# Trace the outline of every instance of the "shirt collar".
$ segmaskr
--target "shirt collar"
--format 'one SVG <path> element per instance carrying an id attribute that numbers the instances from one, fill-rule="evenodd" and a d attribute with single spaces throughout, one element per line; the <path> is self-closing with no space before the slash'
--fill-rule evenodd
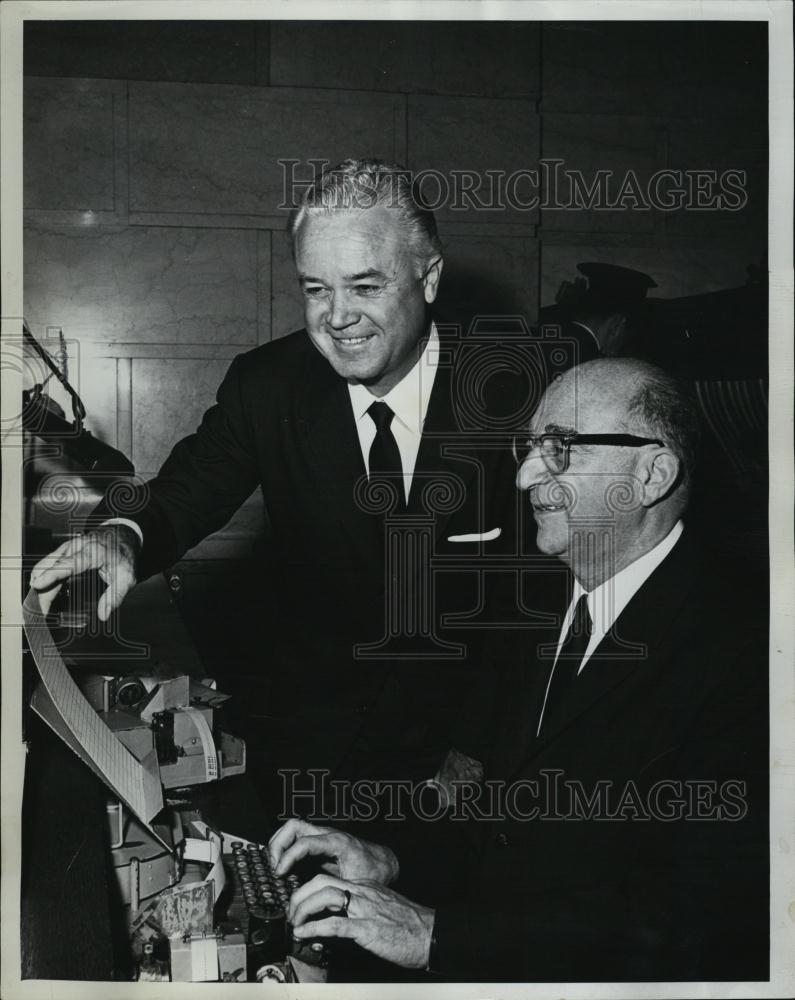
<path id="1" fill-rule="evenodd" d="M 432 323 L 429 337 L 422 354 L 415 364 L 399 383 L 380 399 L 389 405 L 395 414 L 395 418 L 416 434 L 421 434 L 427 412 L 429 401 L 439 359 L 439 338 L 435 323 Z M 348 388 L 356 422 L 363 418 L 375 398 L 363 384 L 348 384 Z"/>
<path id="2" fill-rule="evenodd" d="M 607 633 L 631 599 L 670 552 L 682 534 L 683 524 L 680 519 L 665 537 L 653 548 L 596 588 L 588 594 L 588 606 L 595 633 L 603 636 Z M 585 590 L 575 577 L 571 608 L 573 608 Z"/>

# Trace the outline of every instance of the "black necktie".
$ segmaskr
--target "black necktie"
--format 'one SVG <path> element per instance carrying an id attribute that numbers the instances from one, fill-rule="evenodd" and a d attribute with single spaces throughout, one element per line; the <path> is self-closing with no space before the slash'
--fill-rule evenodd
<path id="1" fill-rule="evenodd" d="M 577 603 L 568 631 L 553 668 L 545 705 L 543 710 L 542 725 L 564 700 L 576 678 L 591 637 L 592 625 L 587 602 L 587 594 L 582 594 Z"/>
<path id="2" fill-rule="evenodd" d="M 403 471 L 400 453 L 390 426 L 394 414 L 388 404 L 377 400 L 366 410 L 376 426 L 376 434 L 369 452 L 369 478 L 371 482 L 380 480 L 390 482 L 398 494 L 397 511 L 404 509 L 404 493 Z"/>

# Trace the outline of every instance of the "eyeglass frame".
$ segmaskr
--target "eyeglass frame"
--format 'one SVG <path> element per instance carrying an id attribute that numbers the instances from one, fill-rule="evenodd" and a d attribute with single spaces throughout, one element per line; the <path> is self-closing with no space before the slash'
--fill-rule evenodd
<path id="1" fill-rule="evenodd" d="M 597 445 L 608 445 L 623 447 L 642 447 L 648 445 L 655 445 L 659 447 L 667 447 L 666 443 L 660 440 L 629 434 L 581 434 L 577 432 L 547 432 L 536 436 L 528 433 L 514 434 L 512 441 L 512 453 L 517 466 L 521 466 L 527 459 L 527 455 L 546 439 L 555 439 L 563 443 L 563 464 L 561 469 L 551 469 L 542 449 L 539 448 L 540 457 L 551 473 L 561 475 L 567 471 L 570 463 L 570 449 L 572 444 Z M 530 446 L 524 450 L 524 457 L 518 457 L 517 441 L 521 439 Z"/>

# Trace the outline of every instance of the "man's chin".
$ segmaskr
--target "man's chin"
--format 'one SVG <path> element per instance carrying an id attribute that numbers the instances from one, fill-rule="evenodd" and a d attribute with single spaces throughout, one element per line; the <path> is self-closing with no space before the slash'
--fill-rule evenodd
<path id="1" fill-rule="evenodd" d="M 537 526 L 536 543 L 538 550 L 545 554 L 559 556 L 565 552 L 568 541 L 568 532 L 565 517 L 551 512 L 537 512 L 534 516 Z"/>
<path id="2" fill-rule="evenodd" d="M 381 374 L 380 367 L 374 360 L 363 357 L 345 357 L 335 353 L 325 355 L 331 366 L 337 373 L 351 383 L 360 383 L 365 385 L 377 381 Z"/>

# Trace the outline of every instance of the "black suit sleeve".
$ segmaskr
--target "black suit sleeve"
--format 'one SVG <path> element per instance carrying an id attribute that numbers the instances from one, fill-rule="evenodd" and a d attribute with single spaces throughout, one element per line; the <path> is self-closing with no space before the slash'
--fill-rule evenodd
<path id="1" fill-rule="evenodd" d="M 252 432 L 243 398 L 240 357 L 232 363 L 217 393 L 216 404 L 205 413 L 197 432 L 180 441 L 174 448 L 156 477 L 138 489 L 132 502 L 127 494 L 118 499 L 109 494 L 91 518 L 124 517 L 136 522 L 142 530 L 144 543 L 138 566 L 138 579 L 143 579 L 175 562 L 190 548 L 209 534 L 223 526 L 257 486 L 257 464 Z"/>

